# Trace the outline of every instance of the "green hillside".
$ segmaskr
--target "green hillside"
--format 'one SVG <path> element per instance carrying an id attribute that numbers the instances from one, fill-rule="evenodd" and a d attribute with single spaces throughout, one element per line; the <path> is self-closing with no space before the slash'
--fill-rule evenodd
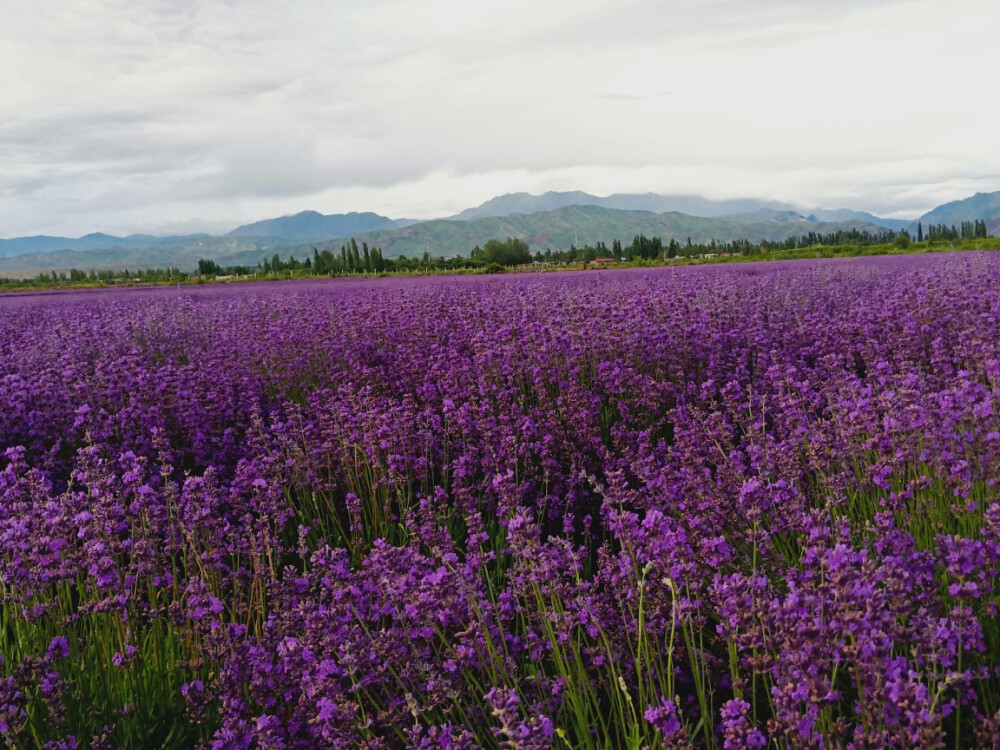
<path id="1" fill-rule="evenodd" d="M 932 225 L 960 226 L 963 221 L 985 220 L 990 235 L 1000 235 L 1000 191 L 989 193 L 977 193 L 969 198 L 944 204 L 921 216 L 919 220 L 922 224 L 925 230 Z"/>
<path id="2" fill-rule="evenodd" d="M 551 249 L 562 250 L 574 245 L 594 244 L 602 241 L 609 245 L 616 239 L 629 242 L 637 233 L 685 242 L 689 238 L 694 242 L 729 241 L 737 239 L 760 240 L 779 240 L 812 232 L 822 233 L 851 228 L 876 232 L 885 230 L 871 223 L 854 221 L 833 223 L 803 221 L 778 221 L 755 217 L 738 220 L 696 217 L 674 212 L 660 214 L 644 211 L 627 211 L 591 206 L 568 206 L 551 211 L 531 214 L 516 214 L 504 217 L 488 217 L 465 221 L 453 220 L 435 220 L 416 224 L 397 230 L 367 232 L 356 236 L 356 240 L 381 249 L 385 257 L 414 256 L 427 252 L 436 256 L 468 255 L 472 248 L 489 240 L 513 237 L 526 241 L 533 251 Z M 321 249 L 338 250 L 342 242 L 336 241 L 316 245 Z"/>

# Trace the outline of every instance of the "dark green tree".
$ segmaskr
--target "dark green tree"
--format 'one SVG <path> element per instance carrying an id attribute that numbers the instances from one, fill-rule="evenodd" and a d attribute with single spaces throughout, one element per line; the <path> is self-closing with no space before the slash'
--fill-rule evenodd
<path id="1" fill-rule="evenodd" d="M 531 256 L 528 244 L 522 240 L 515 238 L 509 237 L 503 242 L 493 239 L 486 242 L 479 257 L 485 263 L 497 263 L 504 266 L 512 266 L 531 262 Z"/>
<path id="2" fill-rule="evenodd" d="M 206 259 L 199 259 L 198 264 L 198 272 L 200 275 L 207 276 L 218 275 L 222 274 L 222 268 L 214 261 Z"/>

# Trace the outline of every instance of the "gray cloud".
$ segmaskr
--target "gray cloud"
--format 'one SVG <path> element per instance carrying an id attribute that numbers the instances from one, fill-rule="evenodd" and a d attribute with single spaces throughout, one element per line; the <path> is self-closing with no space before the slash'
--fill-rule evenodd
<path id="1" fill-rule="evenodd" d="M 445 0 L 302 0 L 285 6 L 263 0 L 53 0 L 43 5 L 11 0 L 0 33 L 0 154 L 0 235 L 189 226 L 194 216 L 213 227 L 307 207 L 328 211 L 372 209 L 403 215 L 442 215 L 508 190 L 564 189 L 699 192 L 716 197 L 748 195 L 910 214 L 975 189 L 1000 189 L 1000 137 L 994 132 L 1000 106 L 983 96 L 972 70 L 991 69 L 989 31 L 1000 19 L 1000 10 L 987 0 L 833 0 L 821 4 L 776 0 L 622 0 L 565 0 L 462 3 Z M 967 118 L 937 103 L 943 93 L 977 105 Z"/>

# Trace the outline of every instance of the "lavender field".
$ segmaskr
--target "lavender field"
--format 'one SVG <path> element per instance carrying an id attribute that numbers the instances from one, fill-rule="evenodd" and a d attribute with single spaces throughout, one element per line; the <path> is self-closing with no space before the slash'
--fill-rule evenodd
<path id="1" fill-rule="evenodd" d="M 0 743 L 16 748 L 212 747 L 217 748 L 887 748 L 1000 746 L 1000 492 L 1000 254 L 969 254 L 578 273 L 246 285 L 0 297 Z"/>

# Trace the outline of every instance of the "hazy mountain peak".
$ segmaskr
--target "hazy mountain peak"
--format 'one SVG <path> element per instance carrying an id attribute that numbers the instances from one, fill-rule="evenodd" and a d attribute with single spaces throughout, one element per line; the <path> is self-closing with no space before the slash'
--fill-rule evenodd
<path id="1" fill-rule="evenodd" d="M 664 195 L 651 192 L 628 194 L 614 194 L 603 197 L 580 191 L 550 191 L 537 195 L 524 192 L 509 193 L 495 197 L 475 207 L 465 210 L 450 218 L 465 221 L 479 218 L 538 213 L 568 206 L 597 206 L 622 210 L 639 210 L 663 213 L 673 212 L 708 218 L 733 216 L 747 218 L 761 211 L 774 212 L 766 218 L 771 221 L 794 221 L 807 220 L 802 211 L 807 212 L 813 222 L 842 222 L 861 221 L 896 230 L 906 227 L 910 223 L 905 220 L 883 219 L 870 213 L 848 209 L 805 209 L 780 201 L 748 198 L 740 199 L 713 200 L 694 195 Z"/>
<path id="2" fill-rule="evenodd" d="M 987 193 L 979 192 L 967 198 L 942 204 L 921 216 L 918 221 L 922 223 L 925 229 L 930 226 L 942 224 L 949 226 L 960 226 L 963 221 L 985 220 L 990 235 L 1000 234 L 1000 191 Z M 910 226 L 916 226 L 916 222 L 912 222 Z"/>
<path id="3" fill-rule="evenodd" d="M 819 220 L 813 215 L 807 217 L 796 211 L 792 210 L 783 210 L 767 208 L 762 208 L 756 211 L 738 214 L 728 214 L 721 218 L 732 220 L 775 222 L 784 223 L 791 222 L 814 221 Z"/>
<path id="4" fill-rule="evenodd" d="M 450 218 L 465 221 L 480 218 L 505 216 L 515 214 L 530 214 L 554 210 L 569 206 L 595 206 L 620 210 L 639 210 L 657 213 L 675 212 L 704 217 L 714 217 L 733 214 L 751 213 L 760 209 L 791 210 L 796 207 L 785 203 L 755 199 L 737 199 L 716 201 L 693 195 L 662 195 L 651 192 L 631 194 L 613 194 L 603 197 L 580 191 L 549 191 L 539 195 L 521 192 L 497 196 L 475 207 L 465 210 Z"/>
<path id="5" fill-rule="evenodd" d="M 400 225 L 389 218 L 370 212 L 325 215 L 313 210 L 306 210 L 293 215 L 263 220 L 240 226 L 227 234 L 232 237 L 266 237 L 303 242 L 327 240 L 380 229 L 387 229 Z"/>

